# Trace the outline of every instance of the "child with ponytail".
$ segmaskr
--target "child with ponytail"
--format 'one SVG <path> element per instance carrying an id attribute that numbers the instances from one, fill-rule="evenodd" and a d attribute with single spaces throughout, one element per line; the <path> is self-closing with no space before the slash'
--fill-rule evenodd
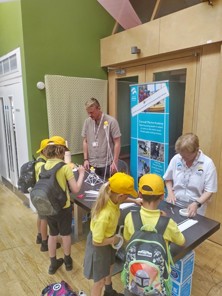
<path id="1" fill-rule="evenodd" d="M 87 239 L 84 263 L 84 274 L 87 279 L 93 279 L 94 283 L 91 292 L 91 296 L 101 296 L 104 285 L 105 287 L 104 296 L 121 296 L 122 294 L 115 291 L 112 287 L 111 275 L 113 266 L 115 261 L 115 256 L 116 250 L 120 242 L 120 237 L 116 235 L 116 231 L 120 214 L 120 210 L 119 205 L 127 200 L 129 195 L 135 198 L 137 197 L 137 193 L 134 188 L 134 179 L 127 174 L 118 172 L 109 178 L 108 182 L 102 185 L 99 192 L 99 195 L 92 210 L 91 215 L 90 231 L 88 235 Z"/>

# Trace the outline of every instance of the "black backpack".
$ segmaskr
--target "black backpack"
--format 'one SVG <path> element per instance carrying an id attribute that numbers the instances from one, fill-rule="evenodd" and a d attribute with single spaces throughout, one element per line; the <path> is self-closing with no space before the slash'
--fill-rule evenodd
<path id="1" fill-rule="evenodd" d="M 65 205 L 67 200 L 67 196 L 65 190 L 64 192 L 58 183 L 56 177 L 56 173 L 61 167 L 65 165 L 64 161 L 59 163 L 55 165 L 52 169 L 46 170 L 44 164 L 41 168 L 41 171 L 39 175 L 39 180 L 37 181 L 30 194 L 31 200 L 39 215 L 45 216 L 52 215 L 56 215 Z"/>
<path id="2" fill-rule="evenodd" d="M 149 231 L 144 228 L 149 225 L 143 225 L 141 219 L 140 212 L 132 212 L 133 223 L 135 231 L 126 248 L 126 257 L 124 267 L 121 276 L 121 278 L 127 290 L 136 295 L 155 295 L 170 296 L 171 294 L 172 285 L 170 277 L 170 269 L 169 265 L 172 259 L 170 254 L 167 250 L 165 241 L 163 235 L 168 224 L 170 218 L 161 216 L 160 217 L 153 231 Z"/>
<path id="3" fill-rule="evenodd" d="M 35 170 L 35 164 L 38 162 L 46 162 L 43 158 L 39 158 L 36 160 L 33 155 L 33 159 L 23 164 L 20 169 L 20 175 L 18 181 L 18 190 L 24 193 L 30 193 L 30 192 L 36 183 Z"/>

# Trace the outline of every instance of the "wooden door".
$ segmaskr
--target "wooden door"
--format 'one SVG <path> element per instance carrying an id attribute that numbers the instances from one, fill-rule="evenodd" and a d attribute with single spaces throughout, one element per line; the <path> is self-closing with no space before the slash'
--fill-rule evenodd
<path id="1" fill-rule="evenodd" d="M 137 83 L 141 83 L 145 82 L 145 65 L 141 65 L 143 66 L 127 67 L 123 67 L 122 69 L 124 74 L 117 74 L 120 73 L 118 69 L 110 71 L 108 75 L 109 91 L 109 99 L 108 108 L 109 114 L 115 117 L 117 116 L 117 107 L 118 79 L 134 77 L 137 77 Z"/>
<path id="2" fill-rule="evenodd" d="M 194 134 L 196 130 L 195 113 L 195 99 L 197 95 L 197 83 L 198 79 L 197 78 L 198 68 L 199 54 L 193 54 L 187 57 L 183 57 L 152 63 L 146 64 L 146 81 L 150 82 L 158 79 L 154 78 L 158 75 L 162 74 L 163 78 L 164 77 L 170 77 L 165 80 L 172 80 L 171 78 L 176 77 L 185 82 L 185 95 L 183 128 L 183 132 L 194 132 Z"/>
<path id="3" fill-rule="evenodd" d="M 129 159 L 130 151 L 130 117 L 131 119 L 130 110 L 130 90 L 129 85 L 132 84 L 143 83 L 145 80 L 145 66 L 137 66 L 135 67 L 130 67 L 112 70 L 109 74 L 109 114 L 113 116 L 118 120 L 122 136 L 121 139 L 121 151 L 120 155 L 122 159 L 126 160 L 130 167 Z"/>

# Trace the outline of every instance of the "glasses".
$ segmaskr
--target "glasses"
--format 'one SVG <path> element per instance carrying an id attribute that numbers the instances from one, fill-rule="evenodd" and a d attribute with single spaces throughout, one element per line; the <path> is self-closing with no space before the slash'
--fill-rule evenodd
<path id="1" fill-rule="evenodd" d="M 181 157 L 186 161 L 191 161 L 195 159 L 197 154 L 196 150 L 195 152 L 192 153 L 188 152 L 184 153 L 180 153 Z"/>

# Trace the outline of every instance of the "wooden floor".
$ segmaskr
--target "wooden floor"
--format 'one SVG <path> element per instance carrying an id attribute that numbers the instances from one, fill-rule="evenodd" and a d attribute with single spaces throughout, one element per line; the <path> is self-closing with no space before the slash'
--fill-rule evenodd
<path id="1" fill-rule="evenodd" d="M 49 263 L 48 252 L 44 253 L 40 252 L 39 247 L 35 242 L 36 236 L 36 215 L 31 209 L 24 205 L 23 201 L 13 194 L 10 190 L 0 183 L 0 295 L 15 296 L 39 296 L 43 288 L 48 284 L 64 280 L 70 284 L 74 291 L 84 290 L 88 296 L 90 295 L 90 288 L 92 283 L 84 278 L 82 269 L 85 241 L 83 240 L 72 245 L 72 255 L 74 262 L 74 269 L 68 273 L 63 266 L 52 276 L 48 275 L 48 269 Z M 195 268 L 193 277 L 192 292 L 192 296 L 222 296 L 222 246 L 217 245 L 209 241 L 205 241 L 202 245 L 195 249 Z M 113 287 L 120 292 L 123 290 L 119 273 L 113 279 Z M 63 256 L 62 249 L 58 249 L 58 256 Z"/>

